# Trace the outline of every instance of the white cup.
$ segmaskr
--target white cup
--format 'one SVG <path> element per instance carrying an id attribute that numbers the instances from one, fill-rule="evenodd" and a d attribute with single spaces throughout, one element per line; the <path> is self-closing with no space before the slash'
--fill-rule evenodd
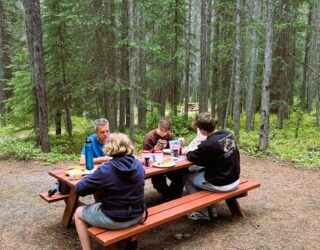
<path id="1" fill-rule="evenodd" d="M 155 151 L 154 153 L 155 161 L 159 163 L 162 163 L 163 162 L 164 154 L 163 156 L 163 151 Z"/>

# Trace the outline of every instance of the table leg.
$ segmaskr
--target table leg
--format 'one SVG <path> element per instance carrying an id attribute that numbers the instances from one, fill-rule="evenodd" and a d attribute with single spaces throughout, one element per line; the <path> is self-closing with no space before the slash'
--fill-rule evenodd
<path id="1" fill-rule="evenodd" d="M 234 198 L 229 198 L 231 199 L 227 199 L 226 202 L 233 216 L 245 217 L 244 216 L 244 214 L 241 209 L 240 205 L 236 199 Z"/>
<path id="2" fill-rule="evenodd" d="M 66 204 L 66 205 L 62 219 L 62 223 L 64 227 L 69 228 L 71 223 L 72 218 L 75 211 L 78 206 L 78 203 L 79 197 L 76 193 L 74 189 L 74 187 L 72 187 L 70 191 L 68 199 L 65 200 Z"/>

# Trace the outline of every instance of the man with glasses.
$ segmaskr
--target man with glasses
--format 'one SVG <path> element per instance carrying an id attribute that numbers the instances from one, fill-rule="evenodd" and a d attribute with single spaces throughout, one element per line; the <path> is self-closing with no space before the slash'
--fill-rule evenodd
<path id="1" fill-rule="evenodd" d="M 103 148 L 108 138 L 110 133 L 108 120 L 104 118 L 101 118 L 94 121 L 94 134 L 90 135 L 89 138 L 92 143 L 93 149 L 93 163 L 94 165 L 98 164 L 102 164 L 108 160 L 108 156 L 106 156 L 103 150 Z M 80 161 L 80 165 L 85 165 L 86 161 L 85 160 L 85 145 L 82 149 Z"/>

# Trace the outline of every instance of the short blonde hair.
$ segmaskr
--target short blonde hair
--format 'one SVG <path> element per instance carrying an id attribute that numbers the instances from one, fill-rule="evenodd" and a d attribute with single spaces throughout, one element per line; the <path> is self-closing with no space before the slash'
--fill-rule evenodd
<path id="1" fill-rule="evenodd" d="M 114 134 L 110 135 L 108 139 L 104 148 L 106 155 L 114 156 L 127 155 L 133 155 L 134 153 L 134 147 L 131 141 L 128 136 L 122 133 L 112 133 Z"/>

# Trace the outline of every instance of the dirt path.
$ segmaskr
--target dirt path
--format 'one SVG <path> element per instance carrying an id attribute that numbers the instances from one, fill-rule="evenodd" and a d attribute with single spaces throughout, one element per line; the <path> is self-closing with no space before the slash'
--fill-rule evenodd
<path id="1" fill-rule="evenodd" d="M 260 181 L 261 187 L 250 192 L 247 197 L 240 199 L 246 218 L 242 219 L 231 217 L 225 202 L 217 205 L 219 217 L 211 222 L 198 222 L 191 221 L 184 217 L 174 222 L 166 224 L 141 236 L 139 241 L 140 249 L 146 250 L 167 249 L 204 249 L 320 249 L 320 171 L 296 168 L 290 164 L 281 164 L 268 159 L 260 159 L 242 156 L 242 177 Z M 60 220 L 64 207 L 63 201 L 49 205 L 39 198 L 38 194 L 51 188 L 54 181 L 46 172 L 51 169 L 62 168 L 67 164 L 48 165 L 37 162 L 5 162 L 1 161 L 0 166 L 0 249 L 8 250 L 17 249 L 80 249 L 79 241 L 74 226 L 69 229 L 63 228 L 60 224 Z M 149 200 L 157 195 L 148 181 L 146 195 Z M 178 240 L 173 237 L 178 233 L 188 233 L 192 235 L 189 239 Z M 97 244 L 93 249 L 102 249 Z"/>

